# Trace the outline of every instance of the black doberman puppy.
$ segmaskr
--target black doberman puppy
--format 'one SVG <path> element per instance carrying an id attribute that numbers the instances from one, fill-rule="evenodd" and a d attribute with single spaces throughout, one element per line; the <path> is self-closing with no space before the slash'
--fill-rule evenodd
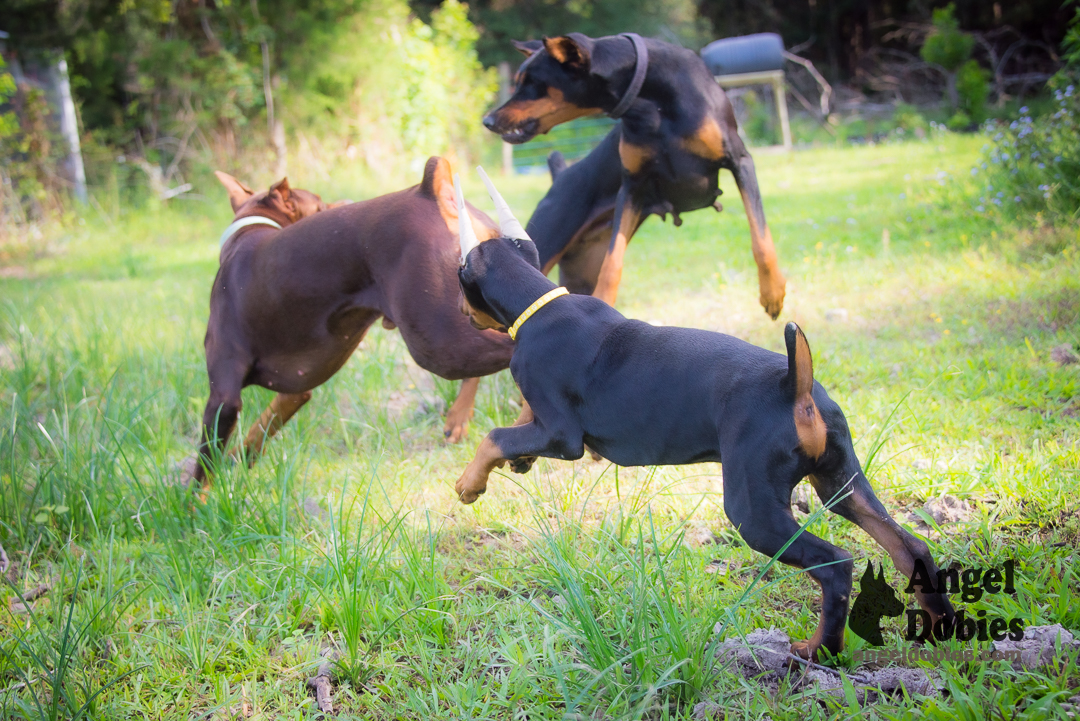
<path id="1" fill-rule="evenodd" d="M 741 140 L 730 102 L 697 54 L 677 46 L 631 34 L 593 39 L 575 32 L 566 36 L 514 44 L 528 57 L 517 73 L 515 92 L 507 102 L 484 118 L 484 125 L 510 143 L 522 143 L 576 117 L 601 113 L 621 118 L 621 124 L 584 160 L 560 174 L 534 214 L 527 231 L 535 238 L 544 271 L 559 262 L 566 285 L 575 292 L 587 291 L 613 305 L 616 299 L 626 245 L 647 215 L 673 213 L 678 225 L 680 213 L 718 205 L 718 172 L 724 167 L 734 174 L 750 225 L 753 253 L 758 269 L 761 305 L 775 319 L 782 309 L 786 283 L 778 264 L 762 205 L 753 160 Z"/>
<path id="2" fill-rule="evenodd" d="M 919 558 L 934 577 L 936 567 L 926 544 L 898 526 L 875 495 L 859 464 L 843 412 L 814 379 L 809 345 L 798 326 L 790 322 L 785 329 L 787 357 L 720 333 L 673 327 L 657 327 L 625 317 L 595 297 L 568 294 L 543 276 L 535 244 L 510 224 L 500 222 L 503 237 L 479 243 L 463 236 L 459 279 L 473 326 L 508 328 L 516 343 L 509 368 L 532 412 L 515 427 L 494 429 L 487 435 L 455 487 L 462 501 L 469 504 L 485 491 L 490 472 L 510 461 L 513 469 L 524 473 L 536 456 L 577 460 L 587 445 L 618 465 L 633 466 L 723 462 L 724 511 L 750 547 L 770 557 L 800 531 L 790 509 L 792 489 L 806 477 L 825 503 L 847 492 L 831 509 L 861 527 L 886 549 L 898 569 L 910 577 Z M 821 646 L 835 654 L 841 650 L 852 582 L 853 556 L 804 530 L 779 557 L 781 562 L 804 569 L 822 586 L 822 610 L 818 628 L 810 640 L 793 644 L 792 651 L 810 659 Z M 916 599 L 935 621 L 952 618 L 952 607 L 942 594 L 919 594 Z"/>

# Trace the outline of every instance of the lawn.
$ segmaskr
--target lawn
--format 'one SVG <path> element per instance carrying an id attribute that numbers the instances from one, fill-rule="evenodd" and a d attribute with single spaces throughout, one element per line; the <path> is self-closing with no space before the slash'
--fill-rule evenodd
<path id="1" fill-rule="evenodd" d="M 307 679 L 329 664 L 336 717 L 387 719 L 692 718 L 695 704 L 715 702 L 732 718 L 1066 718 L 1061 704 L 1080 692 L 1078 664 L 1014 673 L 1004 661 L 927 664 L 948 690 L 933 697 L 899 695 L 860 709 L 853 697 L 792 688 L 795 676 L 769 689 L 722 668 L 714 643 L 773 626 L 800 640 L 816 626 L 819 598 L 815 583 L 748 550 L 723 515 L 720 465 L 630 469 L 584 459 L 575 463 L 540 460 L 528 475 L 494 476 L 489 492 L 472 507 L 458 504 L 452 486 L 485 432 L 516 417 L 518 397 L 508 372 L 483 381 L 468 439 L 455 447 L 441 443 L 441 414 L 457 389 L 412 365 L 397 332 L 374 328 L 351 360 L 274 440 L 256 467 L 225 466 L 205 506 L 176 486 L 177 464 L 193 450 L 207 391 L 202 346 L 219 234 L 231 217 L 223 190 L 207 184 L 203 200 L 176 201 L 167 209 L 119 214 L 105 202 L 76 225 L 41 239 L 39 253 L 0 274 L 0 542 L 13 563 L 0 592 L 0 718 L 310 718 L 318 713 Z M 1056 363 L 1050 350 L 1080 342 L 1080 240 L 1077 227 L 1020 231 L 974 215 L 960 188 L 984 140 L 947 134 L 922 142 L 808 150 L 756 158 L 766 210 L 789 285 L 784 312 L 774 323 L 759 308 L 747 224 L 730 175 L 721 175 L 726 210 L 689 214 L 679 230 L 652 217 L 630 245 L 618 307 L 632 318 L 724 331 L 780 352 L 784 321 L 799 321 L 813 348 L 816 377 L 844 409 L 869 477 L 890 510 L 926 537 L 941 565 L 992 567 L 1016 559 L 1017 594 L 988 595 L 967 610 L 1080 630 L 1080 593 L 1074 549 L 1080 533 L 1080 366 Z M 882 549 L 860 530 L 821 509 L 816 497 L 798 517 L 813 532 L 883 567 L 894 588 L 904 585 Z M 546 176 L 523 176 L 502 182 L 507 199 L 525 218 L 549 185 Z M 919 514 L 925 503 L 946 493 L 964 502 L 963 518 L 939 526 Z M 331 198 L 368 196 L 374 184 L 340 186 L 295 172 L 290 181 Z M 848 673 L 864 642 L 849 631 L 846 651 L 825 664 Z M 906 649 L 904 618 L 884 619 L 886 648 Z M 241 425 L 248 426 L 272 396 L 248 388 Z M 481 189 L 473 183 L 467 194 L 483 208 Z"/>

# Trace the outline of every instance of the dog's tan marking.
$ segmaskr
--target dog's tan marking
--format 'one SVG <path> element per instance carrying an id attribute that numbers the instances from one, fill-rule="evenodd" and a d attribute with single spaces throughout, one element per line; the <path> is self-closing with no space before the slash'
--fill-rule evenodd
<path id="1" fill-rule="evenodd" d="M 710 160 L 719 160 L 725 156 L 722 131 L 716 120 L 708 114 L 702 123 L 692 136 L 681 140 L 682 146 L 688 151 L 700 157 Z"/>
<path id="2" fill-rule="evenodd" d="M 554 59 L 561 64 L 567 64 L 578 67 L 584 67 L 589 64 L 590 59 L 587 51 L 576 43 L 573 39 L 567 36 L 560 36 L 553 38 L 543 37 L 543 43 L 545 48 Z"/>
<path id="3" fill-rule="evenodd" d="M 812 397 L 813 383 L 812 359 L 808 343 L 800 328 L 796 333 L 795 348 L 795 388 L 794 419 L 800 447 L 811 458 L 817 460 L 825 450 L 827 431 L 826 426 Z"/>
<path id="4" fill-rule="evenodd" d="M 486 491 L 489 475 L 495 468 L 504 466 L 506 461 L 501 451 L 488 435 L 483 440 L 478 448 L 474 458 L 469 464 L 455 485 L 455 489 L 462 503 L 471 504 L 482 494 Z"/>
<path id="5" fill-rule="evenodd" d="M 636 229 L 640 215 L 640 211 L 628 201 L 625 205 L 619 221 L 619 227 L 613 245 L 605 256 L 594 291 L 593 296 L 599 298 L 614 307 L 621 278 L 624 254 L 630 238 Z"/>
<path id="6" fill-rule="evenodd" d="M 458 396 L 448 411 L 444 427 L 444 436 L 448 443 L 457 443 L 464 439 L 470 421 L 473 416 L 475 399 L 479 384 L 479 378 L 468 378 L 463 380 Z"/>
<path id="7" fill-rule="evenodd" d="M 758 269 L 759 281 L 759 302 L 770 316 L 775 319 L 783 308 L 783 303 L 786 292 L 786 279 L 780 270 L 770 230 L 766 225 L 763 230 L 748 207 L 749 201 L 744 194 L 743 199 L 750 227 L 752 239 L 752 252 Z"/>
<path id="8" fill-rule="evenodd" d="M 462 312 L 470 317 L 470 322 L 474 328 L 481 330 L 491 329 L 505 331 L 507 327 L 490 316 L 486 313 L 472 307 L 466 299 L 462 296 L 461 306 Z"/>
<path id="9" fill-rule="evenodd" d="M 419 192 L 435 200 L 441 216 L 452 236 L 458 237 L 458 214 L 452 179 L 452 170 L 449 162 L 442 157 L 432 156 L 427 162 Z M 469 217 L 478 240 L 482 242 L 499 236 L 498 228 L 476 217 L 469 211 Z"/>
<path id="10" fill-rule="evenodd" d="M 534 119 L 539 121 L 538 134 L 546 133 L 554 126 L 577 118 L 602 112 L 600 108 L 583 108 L 568 102 L 560 89 L 549 86 L 546 96 L 535 100 L 509 102 L 497 111 L 499 122 L 517 126 Z"/>
<path id="11" fill-rule="evenodd" d="M 262 453 L 264 444 L 277 433 L 300 408 L 311 399 L 311 391 L 293 394 L 278 393 L 275 397 L 248 431 L 243 444 L 243 449 L 246 461 L 250 466 Z"/>
<path id="12" fill-rule="evenodd" d="M 619 144 L 619 154 L 623 166 L 631 175 L 635 175 L 639 173 L 646 162 L 652 159 L 654 153 L 652 149 L 648 147 L 629 143 L 622 137 Z"/>

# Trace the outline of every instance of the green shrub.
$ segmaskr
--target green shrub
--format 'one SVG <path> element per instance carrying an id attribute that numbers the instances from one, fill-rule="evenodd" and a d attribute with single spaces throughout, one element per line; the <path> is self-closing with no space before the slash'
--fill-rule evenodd
<path id="1" fill-rule="evenodd" d="M 985 119 L 986 111 L 986 103 L 989 92 L 989 73 L 974 60 L 968 60 L 959 70 L 957 74 L 957 89 L 960 111 L 966 114 L 972 123 L 980 123 Z"/>
<path id="2" fill-rule="evenodd" d="M 952 3 L 933 12 L 933 29 L 921 49 L 920 54 L 925 61 L 939 67 L 946 75 L 946 99 L 954 115 L 946 122 L 949 128 L 955 130 L 967 129 L 985 118 L 986 99 L 989 91 L 988 74 L 970 57 L 975 43 L 973 36 L 960 30 L 958 22 L 954 15 L 955 7 Z"/>
<path id="3" fill-rule="evenodd" d="M 955 6 L 951 3 L 944 8 L 934 10 L 932 16 L 933 30 L 924 43 L 920 53 L 924 61 L 938 65 L 950 72 L 956 72 L 969 58 L 974 46 L 974 37 L 959 30 L 959 24 L 954 14 Z"/>
<path id="4" fill-rule="evenodd" d="M 488 139 L 478 119 L 496 96 L 497 82 L 495 72 L 481 67 L 474 48 L 480 34 L 467 18 L 467 7 L 456 0 L 447 0 L 432 14 L 430 26 L 411 16 L 405 0 L 377 0 L 327 34 L 311 40 L 322 49 L 307 56 L 307 62 L 282 94 L 288 122 L 339 142 L 360 148 L 367 163 L 381 170 L 390 165 L 412 164 L 433 154 L 462 153 L 477 157 L 481 143 Z"/>

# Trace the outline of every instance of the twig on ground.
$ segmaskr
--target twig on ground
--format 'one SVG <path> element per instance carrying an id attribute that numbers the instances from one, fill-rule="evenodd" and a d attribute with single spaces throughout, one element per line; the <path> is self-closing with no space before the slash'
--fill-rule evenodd
<path id="1" fill-rule="evenodd" d="M 331 691 L 331 673 L 332 661 L 328 657 L 318 668 L 316 675 L 307 680 L 308 687 L 315 692 L 318 709 L 325 714 L 329 714 L 333 713 L 333 709 Z"/>
<path id="2" fill-rule="evenodd" d="M 841 674 L 838 670 L 830 668 L 802 658 L 792 653 L 788 653 L 789 658 L 810 668 L 832 674 L 840 678 Z M 855 673 L 849 672 L 848 677 L 865 685 L 872 685 L 871 681 L 860 675 Z M 765 649 L 771 652 L 776 653 L 770 649 Z"/>
<path id="3" fill-rule="evenodd" d="M 29 679 L 25 681 L 18 682 L 0 690 L 0 696 L 3 696 L 9 693 L 23 689 L 28 687 L 37 681 L 39 679 Z"/>
<path id="4" fill-rule="evenodd" d="M 37 599 L 49 592 L 52 587 L 52 581 L 47 581 L 21 595 L 9 599 L 9 609 L 15 613 L 24 613 L 31 610 L 30 604 Z"/>
<path id="5" fill-rule="evenodd" d="M 23 594 L 22 598 L 23 602 L 28 603 L 33 601 L 49 592 L 52 588 L 52 581 L 47 581 Z"/>

